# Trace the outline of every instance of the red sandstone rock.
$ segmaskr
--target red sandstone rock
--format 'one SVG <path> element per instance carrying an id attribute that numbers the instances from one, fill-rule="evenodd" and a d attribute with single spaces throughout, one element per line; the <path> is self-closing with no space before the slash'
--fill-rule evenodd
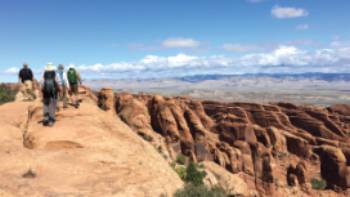
<path id="1" fill-rule="evenodd" d="M 178 154 L 182 153 L 194 161 L 213 161 L 232 173 L 243 173 L 252 179 L 255 186 L 262 195 L 274 195 L 276 180 L 285 184 L 298 185 L 308 185 L 310 173 L 321 172 L 323 178 L 329 181 L 329 185 L 345 188 L 349 187 L 349 182 L 350 146 L 350 120 L 348 112 L 349 106 L 333 106 L 327 109 L 312 107 L 303 107 L 288 103 L 283 103 L 264 105 L 248 103 L 224 103 L 209 101 L 194 101 L 189 98 L 182 97 L 170 98 L 148 95 L 131 95 L 127 97 L 117 94 L 117 111 L 122 120 L 126 123 L 141 136 L 147 133 L 157 133 L 164 141 L 170 153 Z M 286 170 L 296 159 L 302 161 L 295 166 L 292 165 L 292 173 L 286 174 L 274 172 Z M 306 167 L 304 162 L 309 162 L 313 165 Z M 328 172 L 335 167 L 336 171 Z M 333 148 L 340 151 L 332 152 Z M 343 159 L 338 161 L 338 156 Z"/>

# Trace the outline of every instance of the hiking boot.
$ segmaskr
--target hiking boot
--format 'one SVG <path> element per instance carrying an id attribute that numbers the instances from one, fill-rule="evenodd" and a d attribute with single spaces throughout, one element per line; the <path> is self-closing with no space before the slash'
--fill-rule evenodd
<path id="1" fill-rule="evenodd" d="M 46 126 L 53 127 L 55 123 L 54 121 L 53 121 L 49 121 L 48 125 Z"/>
<path id="2" fill-rule="evenodd" d="M 43 120 L 43 122 L 42 120 L 43 126 L 49 126 L 49 125 L 51 121 L 47 120 Z"/>
<path id="3" fill-rule="evenodd" d="M 43 125 L 44 126 L 48 126 L 50 121 L 50 117 L 49 119 L 48 115 L 45 115 L 42 121 Z"/>
<path id="4" fill-rule="evenodd" d="M 49 121 L 54 122 L 56 122 L 56 119 L 51 117 L 50 116 Z"/>

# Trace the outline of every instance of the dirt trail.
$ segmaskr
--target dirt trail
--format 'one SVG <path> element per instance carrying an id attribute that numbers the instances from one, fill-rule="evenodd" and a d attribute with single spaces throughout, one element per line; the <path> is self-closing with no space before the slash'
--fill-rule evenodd
<path id="1" fill-rule="evenodd" d="M 39 122 L 42 118 L 42 108 L 39 102 L 28 103 L 18 102 L 10 103 L 0 106 L 0 196 L 151 196 L 170 195 L 183 184 L 177 175 L 157 151 L 149 144 L 145 142 L 117 117 L 111 112 L 104 112 L 97 107 L 95 101 L 86 95 L 80 109 L 71 108 L 58 112 L 57 121 L 54 127 L 45 127 Z"/>

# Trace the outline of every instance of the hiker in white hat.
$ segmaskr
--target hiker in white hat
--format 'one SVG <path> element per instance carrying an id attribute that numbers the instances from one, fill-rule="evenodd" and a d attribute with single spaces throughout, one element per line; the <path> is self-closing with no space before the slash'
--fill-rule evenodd
<path id="1" fill-rule="evenodd" d="M 42 92 L 43 98 L 43 105 L 44 114 L 43 125 L 46 126 L 53 126 L 55 122 L 56 121 L 55 116 L 57 105 L 57 100 L 59 91 L 59 87 L 57 81 L 56 73 L 55 68 L 52 63 L 48 63 L 45 67 L 45 70 L 43 76 Z"/>

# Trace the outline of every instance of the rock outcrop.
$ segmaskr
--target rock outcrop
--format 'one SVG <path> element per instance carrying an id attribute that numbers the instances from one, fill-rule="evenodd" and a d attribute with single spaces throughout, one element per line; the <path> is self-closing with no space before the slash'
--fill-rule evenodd
<path id="1" fill-rule="evenodd" d="M 58 111 L 55 127 L 43 127 L 40 122 L 42 118 L 42 107 L 40 102 L 17 102 L 0 105 L 0 134 L 0 196 L 124 196 L 171 196 L 177 189 L 182 188 L 183 183 L 164 158 L 155 149 L 136 134 L 112 112 L 105 112 L 98 108 L 93 94 L 89 90 L 84 90 L 83 101 L 79 109 L 70 108 Z"/>
<path id="2" fill-rule="evenodd" d="M 194 100 L 184 97 L 164 97 L 157 95 L 135 95 L 119 93 L 115 95 L 116 101 L 115 110 L 122 120 L 141 136 L 149 136 L 149 142 L 161 141 L 166 150 L 171 158 L 175 159 L 176 155 L 183 154 L 195 162 L 210 161 L 215 163 L 232 174 L 242 173 L 251 178 L 245 179 L 262 195 L 271 196 L 278 196 L 284 192 L 278 185 L 287 189 L 287 185 L 297 186 L 306 196 L 314 195 L 311 189 L 310 180 L 320 173 L 328 184 L 329 188 L 337 187 L 344 191 L 350 188 L 349 182 L 350 178 L 349 172 L 350 156 L 350 129 L 349 106 L 345 105 L 326 108 L 307 106 L 298 106 L 288 103 L 266 104 L 240 103 L 224 103 L 209 101 Z M 329 172 L 330 169 L 336 169 L 335 171 Z M 336 157 L 338 153 L 343 156 Z"/>

